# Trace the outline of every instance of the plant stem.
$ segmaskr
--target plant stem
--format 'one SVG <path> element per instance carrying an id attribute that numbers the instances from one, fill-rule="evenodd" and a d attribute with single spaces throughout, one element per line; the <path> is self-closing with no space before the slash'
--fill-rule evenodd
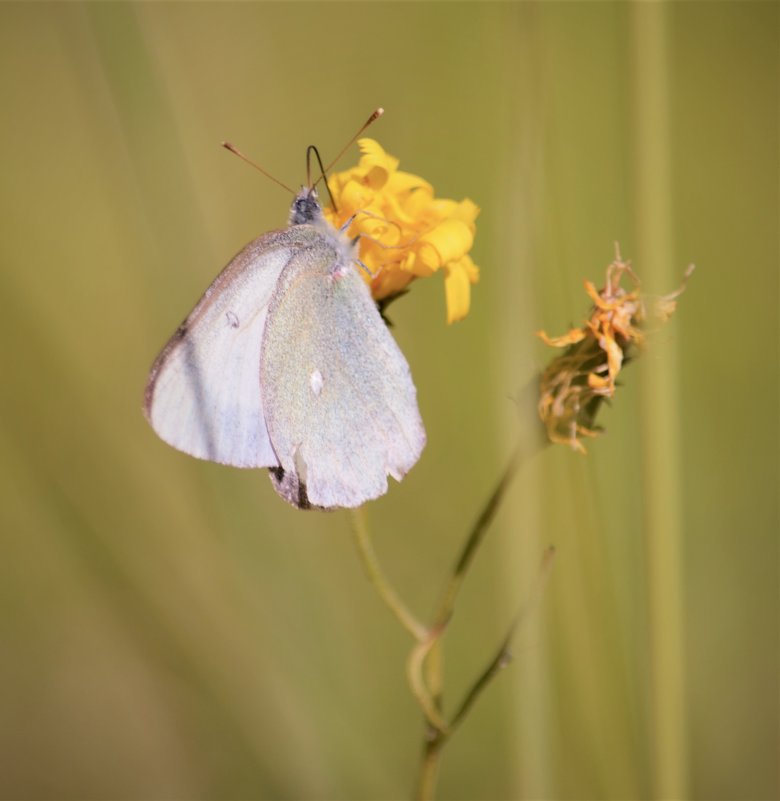
<path id="1" fill-rule="evenodd" d="M 373 585 L 381 598 L 400 623 L 412 636 L 418 642 L 425 642 L 430 636 L 427 628 L 421 624 L 402 601 L 383 573 L 371 544 L 364 508 L 352 509 L 351 518 L 352 526 L 356 544 L 369 580 Z"/>
<path id="2" fill-rule="evenodd" d="M 449 724 L 448 735 L 452 733 L 466 716 L 476 699 L 498 672 L 508 665 L 511 660 L 510 646 L 515 633 L 521 623 L 539 600 L 555 554 L 554 546 L 549 546 L 544 552 L 538 575 L 529 595 L 517 611 L 497 652 L 486 668 L 468 691 Z"/>
<path id="3" fill-rule="evenodd" d="M 415 801 L 433 801 L 440 767 L 442 748 L 447 738 L 437 733 L 432 735 L 424 744 L 423 753 L 415 796 Z"/>
<path id="4" fill-rule="evenodd" d="M 509 485 L 522 461 L 530 451 L 520 442 L 512 453 L 502 475 L 472 528 L 466 540 L 449 580 L 445 586 L 434 616 L 434 626 L 442 633 L 452 613 L 459 589 L 482 541 L 501 504 Z M 433 693 L 438 707 L 441 708 L 441 689 L 443 682 L 443 661 L 440 642 L 438 640 L 431 645 L 426 666 L 426 683 Z"/>
<path id="5" fill-rule="evenodd" d="M 434 617 L 434 625 L 443 626 L 448 620 L 452 613 L 455 601 L 461 585 L 477 551 L 486 533 L 498 510 L 512 479 L 526 454 L 525 450 L 519 443 L 512 453 L 505 469 L 494 490 L 473 526 L 442 595 Z"/>
<path id="6" fill-rule="evenodd" d="M 435 716 L 426 712 L 426 733 L 416 795 L 417 801 L 430 801 L 433 797 L 437 779 L 442 749 L 452 730 L 437 726 L 442 714 L 443 661 L 441 637 L 451 616 L 460 587 L 479 547 L 503 500 L 507 490 L 518 469 L 526 458 L 548 441 L 541 431 L 535 429 L 528 440 L 521 440 L 515 447 L 499 480 L 468 535 L 449 580 L 446 584 L 435 613 L 425 662 L 420 664 L 421 670 L 425 674 L 420 683 L 427 687 L 435 708 Z M 509 634 L 499 653 L 488 668 L 477 680 L 456 714 L 453 722 L 460 723 L 481 691 L 502 666 L 509 640 L 516 624 L 513 624 Z"/>
<path id="7" fill-rule="evenodd" d="M 425 662 L 431 650 L 439 646 L 440 634 L 434 630 L 429 635 L 427 640 L 415 646 L 410 654 L 407 663 L 407 676 L 410 687 L 424 714 L 428 725 L 434 731 L 441 733 L 445 732 L 448 727 L 441 714 L 441 693 L 430 690 L 426 679 Z"/>
<path id="8" fill-rule="evenodd" d="M 407 666 L 410 687 L 425 715 L 426 734 L 415 797 L 419 801 L 432 801 L 437 781 L 442 750 L 452 730 L 442 715 L 443 659 L 441 638 L 451 616 L 460 587 L 479 547 L 503 500 L 510 484 L 522 461 L 547 439 L 535 436 L 533 443 L 536 447 L 528 447 L 526 442 L 519 443 L 513 452 L 496 486 L 470 531 L 439 601 L 431 628 L 427 628 L 412 614 L 384 575 L 370 541 L 364 508 L 352 509 L 351 521 L 356 544 L 368 578 L 385 604 L 417 643 L 410 655 Z M 460 723 L 482 690 L 505 663 L 508 656 L 509 641 L 519 619 L 518 615 L 498 653 L 467 694 L 455 715 L 454 722 Z"/>

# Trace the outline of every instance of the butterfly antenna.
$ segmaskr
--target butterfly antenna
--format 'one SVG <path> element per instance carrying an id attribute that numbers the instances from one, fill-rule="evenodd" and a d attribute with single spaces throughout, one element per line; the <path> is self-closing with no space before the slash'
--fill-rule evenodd
<path id="1" fill-rule="evenodd" d="M 323 175 L 330 170 L 340 159 L 348 149 L 369 126 L 384 114 L 384 109 L 380 107 L 375 110 L 368 119 L 347 143 L 334 159 L 329 164 L 323 171 Z"/>
<path id="2" fill-rule="evenodd" d="M 337 207 L 328 183 L 327 177 L 327 173 L 340 159 L 348 149 L 367 128 L 375 121 L 384 114 L 384 109 L 379 106 L 370 116 L 367 120 L 351 138 L 334 159 L 329 163 L 327 167 L 323 167 L 322 161 L 319 153 L 316 147 L 311 144 L 307 150 L 307 183 L 313 190 L 320 181 L 324 179 L 333 210 L 337 212 Z M 320 177 L 312 183 L 310 169 L 310 153 L 315 153 L 320 169 Z"/>
<path id="3" fill-rule="evenodd" d="M 324 179 L 325 184 L 330 200 L 332 209 L 337 213 L 337 207 L 329 186 L 326 173 L 318 149 L 313 144 L 307 147 L 307 154 L 306 158 L 307 164 L 307 185 L 313 189 L 319 181 Z M 311 180 L 310 157 L 312 152 L 316 158 L 320 171 L 320 177 L 312 184 Z"/>
<path id="4" fill-rule="evenodd" d="M 294 195 L 297 193 L 265 170 L 256 163 L 250 159 L 231 143 L 226 141 L 221 143 L 223 147 L 256 169 L 269 179 L 289 192 Z"/>

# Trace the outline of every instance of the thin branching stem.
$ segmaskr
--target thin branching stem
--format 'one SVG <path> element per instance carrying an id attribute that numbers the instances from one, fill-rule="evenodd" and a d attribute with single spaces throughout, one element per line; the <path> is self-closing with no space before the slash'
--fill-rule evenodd
<path id="1" fill-rule="evenodd" d="M 441 751 L 447 739 L 435 730 L 430 730 L 423 749 L 423 753 L 415 796 L 415 801 L 431 801 L 434 797 L 439 772 Z"/>
<path id="2" fill-rule="evenodd" d="M 534 449 L 521 442 L 512 453 L 503 473 L 470 531 L 440 598 L 431 627 L 426 627 L 413 615 L 384 575 L 371 542 L 364 509 L 359 508 L 352 511 L 351 521 L 356 544 L 368 578 L 385 604 L 404 628 L 412 635 L 416 642 L 407 662 L 407 675 L 411 689 L 425 716 L 425 737 L 415 797 L 419 801 L 430 801 L 434 796 L 439 770 L 442 750 L 455 727 L 461 723 L 482 691 L 508 661 L 510 641 L 526 610 L 522 608 L 515 617 L 497 653 L 467 692 L 449 725 L 444 717 L 442 700 L 443 670 L 442 636 L 452 615 L 460 587 L 519 467 Z M 537 590 L 531 593 L 534 599 L 538 594 Z"/>
<path id="3" fill-rule="evenodd" d="M 424 687 L 431 689 L 424 697 L 422 707 L 428 723 L 442 732 L 444 727 L 440 726 L 442 705 L 443 663 L 440 639 L 452 614 L 459 589 L 489 526 L 493 519 L 521 461 L 523 449 L 517 445 L 498 483 L 472 528 L 443 592 L 435 614 L 433 626 L 421 658 L 408 662 L 408 673 L 413 689 Z M 413 673 L 414 669 L 419 670 L 419 675 Z M 436 711 L 430 714 L 431 707 Z"/>
<path id="4" fill-rule="evenodd" d="M 382 571 L 378 559 L 371 543 L 364 509 L 360 507 L 352 510 L 351 518 L 353 531 L 359 554 L 369 579 L 381 598 L 400 623 L 412 636 L 417 642 L 422 643 L 428 640 L 430 635 L 428 629 L 421 623 L 417 619 L 403 602 Z"/>
<path id="5" fill-rule="evenodd" d="M 468 535 L 452 573 L 444 589 L 437 607 L 431 632 L 431 641 L 426 649 L 427 658 L 418 663 L 421 675 L 418 684 L 428 688 L 434 703 L 435 715 L 429 714 L 430 706 L 423 707 L 426 717 L 426 729 L 416 795 L 417 801 L 430 801 L 433 797 L 439 770 L 442 749 L 452 731 L 452 723 L 449 727 L 437 725 L 442 720 L 443 656 L 441 645 L 441 637 L 452 615 L 459 590 L 473 559 L 500 507 L 517 471 L 526 458 L 548 441 L 534 433 L 530 440 L 519 442 L 514 449 L 500 478 Z M 461 722 L 480 693 L 501 668 L 516 623 L 514 623 L 500 650 L 470 690 L 453 718 L 453 723 Z"/>
<path id="6" fill-rule="evenodd" d="M 535 607 L 539 600 L 555 554 L 554 546 L 549 546 L 544 552 L 538 573 L 534 584 L 528 596 L 523 602 L 515 614 L 504 638 L 499 647 L 498 651 L 482 673 L 467 692 L 459 707 L 453 716 L 446 734 L 450 736 L 467 714 L 476 699 L 498 672 L 508 665 L 511 660 L 510 646 L 516 632 L 520 625 Z"/>
<path id="7" fill-rule="evenodd" d="M 412 649 L 407 662 L 407 676 L 410 687 L 424 713 L 428 724 L 432 731 L 439 733 L 445 733 L 448 727 L 441 713 L 440 697 L 439 693 L 431 691 L 426 683 L 424 667 L 425 661 L 432 648 L 436 646 L 439 641 L 439 632 L 433 631 L 425 642 L 419 643 Z"/>
<path id="8" fill-rule="evenodd" d="M 468 570 L 479 547 L 502 502 L 506 492 L 516 472 L 528 452 L 519 443 L 512 453 L 505 469 L 491 495 L 474 524 L 467 538 L 451 575 L 442 594 L 434 619 L 435 625 L 443 625 L 450 618 L 457 595 Z"/>

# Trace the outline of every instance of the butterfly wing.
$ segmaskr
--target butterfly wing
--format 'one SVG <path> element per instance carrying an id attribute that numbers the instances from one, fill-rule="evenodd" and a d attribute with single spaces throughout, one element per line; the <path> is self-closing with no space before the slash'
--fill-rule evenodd
<path id="1" fill-rule="evenodd" d="M 295 506 L 354 507 L 387 492 L 387 474 L 399 480 L 418 460 L 426 440 L 408 364 L 380 316 L 368 288 L 347 258 L 346 262 L 330 238 L 311 226 L 300 226 L 311 231 L 312 243 L 295 254 L 283 271 L 269 311 L 261 357 L 261 375 L 268 432 L 280 465 L 271 475 L 278 492 Z"/>
<path id="2" fill-rule="evenodd" d="M 218 276 L 157 358 L 150 372 L 145 393 L 145 413 L 157 434 L 170 445 L 193 456 L 239 467 L 267 467 L 279 464 L 270 443 L 264 418 L 260 374 L 261 348 L 268 310 L 280 274 L 302 244 L 296 228 L 266 234 L 246 246 Z"/>

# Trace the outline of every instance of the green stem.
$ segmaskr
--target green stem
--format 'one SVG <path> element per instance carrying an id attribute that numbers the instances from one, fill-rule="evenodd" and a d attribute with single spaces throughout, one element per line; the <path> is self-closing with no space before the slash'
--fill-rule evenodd
<path id="1" fill-rule="evenodd" d="M 512 454 L 496 486 L 472 528 L 466 540 L 449 580 L 445 586 L 434 616 L 434 625 L 442 634 L 451 616 L 458 593 L 466 574 L 485 535 L 526 452 L 525 448 L 518 444 Z M 441 707 L 441 689 L 443 682 L 443 660 L 439 642 L 434 642 L 430 649 L 431 658 L 427 662 L 426 678 L 428 687 L 432 688 L 438 707 Z"/>
<path id="2" fill-rule="evenodd" d="M 517 611 L 497 652 L 491 661 L 466 694 L 460 706 L 452 718 L 447 734 L 451 735 L 466 716 L 476 699 L 499 671 L 506 667 L 511 659 L 510 646 L 515 633 L 521 623 L 536 605 L 539 599 L 550 569 L 555 553 L 555 546 L 549 546 L 544 552 L 538 575 L 528 597 Z"/>
<path id="3" fill-rule="evenodd" d="M 376 554 L 371 544 L 365 512 L 361 507 L 352 510 L 351 521 L 357 547 L 369 580 L 375 588 L 381 598 L 400 623 L 412 636 L 418 642 L 424 642 L 429 639 L 429 633 L 427 628 L 421 624 L 402 601 L 381 570 Z"/>
<path id="4" fill-rule="evenodd" d="M 407 665 L 409 684 L 426 717 L 426 735 L 415 797 L 420 801 L 429 801 L 434 797 L 442 750 L 451 732 L 442 714 L 443 659 L 441 637 L 452 614 L 459 589 L 482 541 L 499 508 L 509 486 L 521 463 L 533 450 L 520 443 L 514 450 L 499 481 L 471 530 L 443 592 L 431 627 L 427 628 L 411 613 L 384 575 L 370 541 L 365 513 L 361 507 L 352 511 L 351 521 L 356 544 L 368 578 L 386 605 L 405 629 L 410 633 L 417 643 L 410 655 Z M 514 623 L 498 654 L 472 687 L 455 716 L 456 724 L 462 720 L 481 691 L 504 663 Z M 537 445 L 546 440 L 538 438 Z"/>
<path id="5" fill-rule="evenodd" d="M 431 690 L 426 681 L 424 666 L 431 649 L 438 646 L 440 641 L 440 632 L 432 631 L 426 641 L 415 646 L 410 654 L 407 664 L 407 676 L 410 687 L 425 715 L 428 726 L 434 731 L 440 733 L 446 732 L 448 727 L 441 714 L 441 691 Z"/>
<path id="6" fill-rule="evenodd" d="M 509 648 L 513 637 L 518 627 L 539 599 L 556 550 L 551 545 L 544 553 L 537 580 L 528 597 L 516 613 L 504 638 L 496 654 L 468 691 L 448 726 L 429 722 L 427 726 L 422 758 L 415 797 L 416 801 L 432 801 L 438 776 L 442 750 L 451 735 L 464 719 L 481 693 L 500 670 L 508 664 L 511 658 Z M 434 710 L 434 717 L 439 719 L 439 707 Z M 440 639 L 432 640 L 432 645 L 440 645 Z M 416 651 L 425 648 L 424 644 L 417 647 Z"/>
<path id="7" fill-rule="evenodd" d="M 521 440 L 515 447 L 499 480 L 468 535 L 449 580 L 445 586 L 435 614 L 429 642 L 419 666 L 421 675 L 418 684 L 428 688 L 428 695 L 432 699 L 434 714 L 430 713 L 431 706 L 425 697 L 426 732 L 416 798 L 425 801 L 433 798 L 442 749 L 448 738 L 452 728 L 439 725 L 442 720 L 443 658 L 441 637 L 453 612 L 454 606 L 460 587 L 489 527 L 497 513 L 514 476 L 524 460 L 548 441 L 541 430 L 534 429 L 528 440 Z M 500 666 L 501 651 L 494 661 L 498 665 L 493 669 L 489 666 L 469 693 L 454 719 L 459 723 L 483 688 L 495 674 Z"/>
<path id="8" fill-rule="evenodd" d="M 430 801 L 434 798 L 440 766 L 442 747 L 446 741 L 446 737 L 437 732 L 430 731 L 430 736 L 426 741 L 423 748 L 423 753 L 415 796 L 415 801 Z"/>
<path id="9" fill-rule="evenodd" d="M 504 498 L 506 492 L 518 468 L 529 452 L 519 443 L 512 453 L 505 469 L 494 490 L 472 528 L 464 545 L 448 582 L 443 592 L 434 617 L 434 625 L 443 627 L 451 616 L 459 590 L 477 551 Z"/>

